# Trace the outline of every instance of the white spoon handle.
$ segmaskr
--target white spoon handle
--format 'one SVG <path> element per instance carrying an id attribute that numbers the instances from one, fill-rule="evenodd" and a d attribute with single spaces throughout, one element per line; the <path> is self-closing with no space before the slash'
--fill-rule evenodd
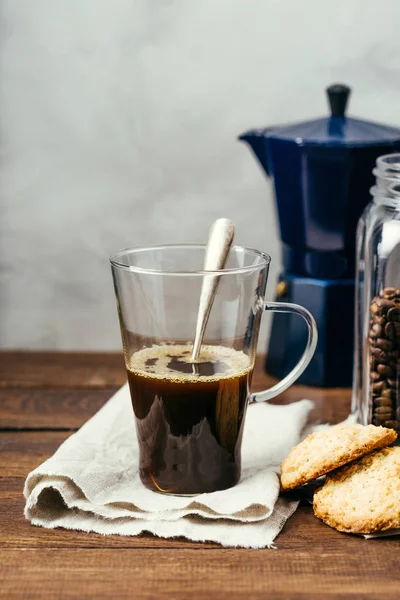
<path id="1" fill-rule="evenodd" d="M 209 238 L 206 250 L 204 266 L 204 270 L 214 271 L 223 269 L 225 265 L 234 237 L 235 227 L 232 221 L 226 218 L 222 218 L 215 221 L 210 230 Z M 196 361 L 199 356 L 202 342 L 214 299 L 219 281 L 220 276 L 216 275 L 205 275 L 203 281 L 199 306 L 195 337 L 191 359 L 192 361 Z"/>

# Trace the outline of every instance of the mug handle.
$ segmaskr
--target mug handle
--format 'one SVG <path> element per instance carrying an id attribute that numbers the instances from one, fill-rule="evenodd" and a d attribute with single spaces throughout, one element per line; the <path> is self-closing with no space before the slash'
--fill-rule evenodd
<path id="1" fill-rule="evenodd" d="M 284 391 L 297 380 L 304 371 L 310 362 L 314 354 L 318 340 L 318 332 L 314 317 L 308 310 L 301 306 L 296 304 L 283 302 L 265 302 L 263 310 L 284 313 L 293 313 L 301 316 L 306 322 L 308 329 L 308 337 L 306 347 L 303 354 L 298 362 L 291 372 L 279 382 L 269 389 L 264 391 L 251 394 L 250 398 L 250 402 L 257 402 L 268 401 Z"/>

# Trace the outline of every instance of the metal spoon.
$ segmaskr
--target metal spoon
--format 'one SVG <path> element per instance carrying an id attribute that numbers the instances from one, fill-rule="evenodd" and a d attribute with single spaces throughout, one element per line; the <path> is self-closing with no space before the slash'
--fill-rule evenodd
<path id="1" fill-rule="evenodd" d="M 233 240 L 235 231 L 235 227 L 233 222 L 226 218 L 220 218 L 214 222 L 210 230 L 208 242 L 205 255 L 204 270 L 214 271 L 223 269 L 225 265 Z M 195 338 L 191 357 L 191 361 L 194 362 L 198 360 L 205 331 L 215 296 L 220 277 L 219 275 L 205 275 L 203 281 L 198 312 Z"/>

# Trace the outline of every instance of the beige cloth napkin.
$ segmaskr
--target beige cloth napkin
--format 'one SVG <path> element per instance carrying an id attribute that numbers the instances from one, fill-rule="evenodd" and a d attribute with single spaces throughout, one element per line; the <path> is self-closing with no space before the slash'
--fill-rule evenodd
<path id="1" fill-rule="evenodd" d="M 262 403 L 250 405 L 247 412 L 243 442 L 242 459 L 243 468 L 241 481 L 232 489 L 187 498 L 163 495 L 149 491 L 141 484 L 138 471 L 138 450 L 129 390 L 126 384 L 80 430 L 65 441 L 54 455 L 28 475 L 24 490 L 26 501 L 25 516 L 31 523 L 48 528 L 60 527 L 104 534 L 137 535 L 145 531 L 167 538 L 181 536 L 194 541 L 215 541 L 225 546 L 261 548 L 273 546 L 273 542 L 287 520 L 296 509 L 298 503 L 279 496 L 279 463 L 299 440 L 312 406 L 310 401 L 304 400 L 285 406 L 279 406 Z"/>

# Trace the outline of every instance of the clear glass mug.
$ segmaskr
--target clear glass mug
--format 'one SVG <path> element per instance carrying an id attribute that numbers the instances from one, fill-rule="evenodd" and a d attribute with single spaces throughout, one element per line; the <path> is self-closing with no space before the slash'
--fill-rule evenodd
<path id="1" fill-rule="evenodd" d="M 317 332 L 314 318 L 305 308 L 294 304 L 264 301 L 270 257 L 262 252 L 241 247 L 232 247 L 225 270 L 213 272 L 203 270 L 206 246 L 188 245 L 172 245 L 121 250 L 110 258 L 115 289 L 127 372 L 135 418 L 140 458 L 140 478 L 149 490 L 178 495 L 192 495 L 230 488 L 239 481 L 241 472 L 241 444 L 246 411 L 249 402 L 269 400 L 293 384 L 311 361 L 317 342 Z M 255 361 L 260 322 L 263 311 L 294 312 L 305 319 L 308 329 L 308 341 L 303 355 L 293 370 L 281 381 L 268 390 L 255 394 L 250 394 L 250 385 Z M 196 328 L 197 315 L 203 277 L 218 276 L 218 287 L 206 329 L 199 360 L 194 366 L 190 361 L 190 352 Z"/>

